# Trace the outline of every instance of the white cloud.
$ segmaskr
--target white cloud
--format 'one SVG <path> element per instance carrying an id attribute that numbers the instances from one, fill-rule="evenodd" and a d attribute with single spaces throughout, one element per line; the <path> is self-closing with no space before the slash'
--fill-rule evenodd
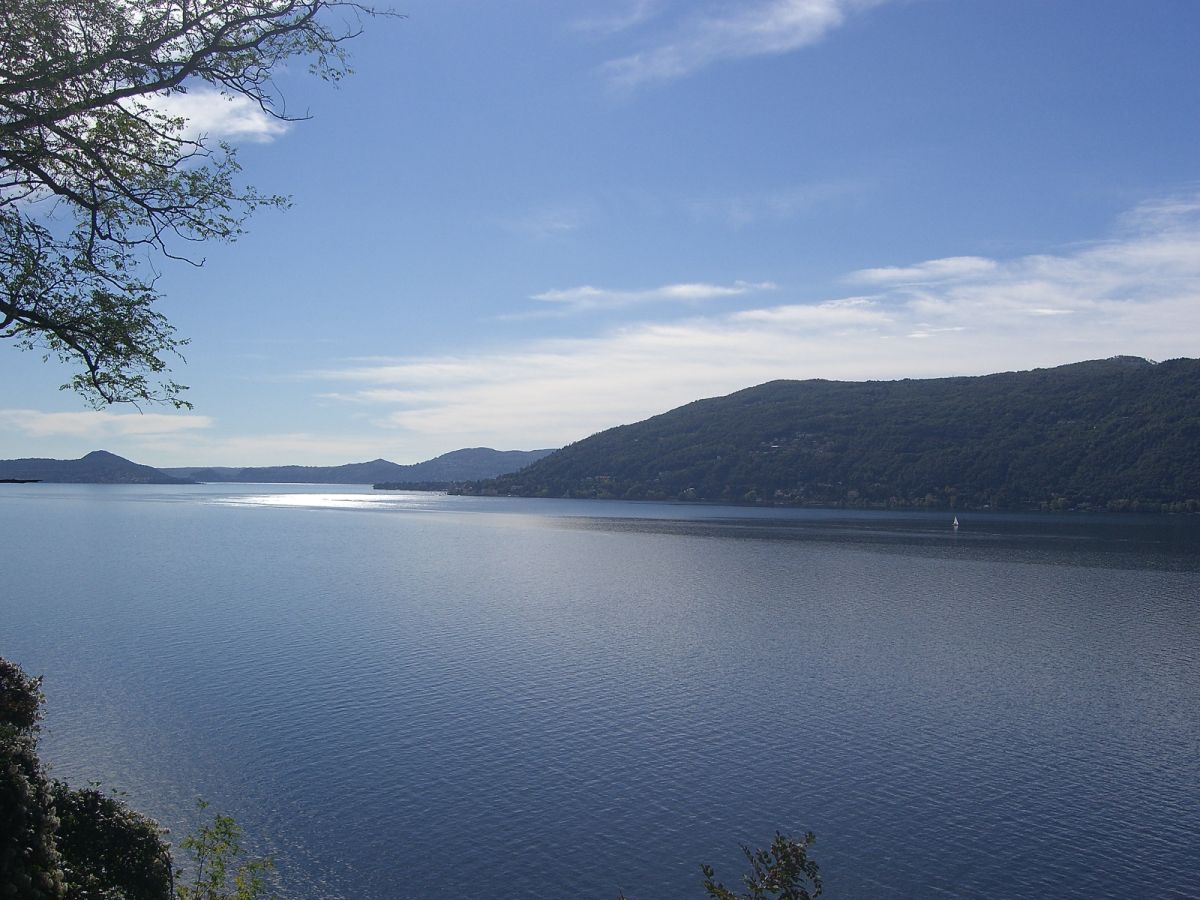
<path id="1" fill-rule="evenodd" d="M 227 96 L 210 89 L 196 89 L 188 92 L 154 96 L 149 102 L 153 108 L 168 115 L 186 119 L 185 132 L 191 139 L 203 135 L 219 139 L 242 140 L 261 143 L 271 141 L 287 132 L 289 124 L 264 112 L 256 103 L 243 96 Z"/>
<path id="2" fill-rule="evenodd" d="M 974 277 L 994 271 L 997 265 L 993 260 L 977 257 L 950 257 L 928 261 L 907 267 L 884 267 L 864 269 L 851 274 L 847 280 L 862 283 L 884 285 L 929 283 Z"/>
<path id="3" fill-rule="evenodd" d="M 603 68 L 610 80 L 618 86 L 631 87 L 647 82 L 670 80 L 686 76 L 715 62 L 749 57 L 782 54 L 816 43 L 844 24 L 850 14 L 879 5 L 887 0 L 762 0 L 754 5 L 725 7 L 719 13 L 695 15 L 683 21 L 670 38 L 647 50 L 608 62 Z"/>
<path id="4" fill-rule="evenodd" d="M 656 302 L 694 303 L 709 300 L 744 295 L 748 293 L 775 289 L 775 284 L 768 282 L 753 283 L 738 281 L 730 285 L 719 285 L 699 282 L 671 284 L 649 289 L 627 291 L 598 288 L 588 285 L 565 289 L 550 290 L 532 296 L 532 299 L 548 303 L 559 304 L 574 310 L 585 310 L 617 307 Z"/>
<path id="5" fill-rule="evenodd" d="M 886 327 L 891 321 L 891 317 L 874 298 L 846 298 L 818 304 L 797 304 L 743 311 L 730 316 L 731 321 L 770 324 L 789 327 L 806 326 L 834 327 L 839 326 L 871 326 Z"/>
<path id="6" fill-rule="evenodd" d="M 1139 204 L 1121 218 L 1121 225 L 1130 233 L 1171 230 L 1182 227 L 1186 230 L 1194 217 L 1200 213 L 1200 192 L 1152 199 Z"/>
<path id="7" fill-rule="evenodd" d="M 184 443 L 160 442 L 152 448 L 157 458 L 170 458 L 178 461 L 176 465 L 256 466 L 273 465 L 339 465 L 351 462 L 359 462 L 382 457 L 398 462 L 419 462 L 430 457 L 413 458 L 400 451 L 400 444 L 381 441 L 378 433 L 363 435 L 344 434 L 332 435 L 298 431 L 271 433 L 209 436 L 202 440 L 191 440 Z"/>
<path id="8" fill-rule="evenodd" d="M 1060 252 L 1004 260 L 956 257 L 857 273 L 854 278 L 871 282 L 876 293 L 809 304 L 792 297 L 777 305 L 666 322 L 645 322 L 585 338 L 534 341 L 477 355 L 411 358 L 352 365 L 312 376 L 346 387 L 333 397 L 377 409 L 378 424 L 397 429 L 406 441 L 444 448 L 481 444 L 528 447 L 561 445 L 614 425 L 638 420 L 690 401 L 781 378 L 881 379 L 981 374 L 1126 354 L 1162 359 L 1195 354 L 1200 342 L 1200 208 L 1180 203 L 1173 213 L 1113 239 Z M 624 302 L 623 294 L 592 288 L 559 292 L 550 303 Z M 699 284 L 670 286 L 682 297 L 730 288 Z"/>
<path id="9" fill-rule="evenodd" d="M 579 20 L 573 23 L 573 27 L 582 31 L 596 32 L 602 34 L 612 34 L 630 29 L 643 24 L 657 14 L 661 4 L 660 0 L 633 0 L 624 4 L 618 11 L 605 15 L 598 15 Z"/>
<path id="10" fill-rule="evenodd" d="M 0 409 L 0 426 L 13 429 L 33 438 L 64 436 L 93 439 L 137 436 L 141 437 L 190 433 L 211 427 L 214 421 L 207 416 L 142 413 L 118 413 L 101 410 L 69 412 L 45 412 L 27 409 Z"/>

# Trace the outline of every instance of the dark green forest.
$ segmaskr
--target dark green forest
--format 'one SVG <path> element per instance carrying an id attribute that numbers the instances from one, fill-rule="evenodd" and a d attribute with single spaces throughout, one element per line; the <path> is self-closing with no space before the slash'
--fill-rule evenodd
<path id="1" fill-rule="evenodd" d="M 457 485 L 453 491 L 466 494 L 710 501 L 767 505 L 971 509 L 1092 509 L 1194 512 L 1200 510 L 1200 360 L 1180 359 L 1157 363 L 1134 357 L 1118 357 L 1045 369 L 973 377 L 871 382 L 775 381 L 722 397 L 701 400 L 638 423 L 616 427 L 570 445 L 516 473 L 488 481 Z"/>

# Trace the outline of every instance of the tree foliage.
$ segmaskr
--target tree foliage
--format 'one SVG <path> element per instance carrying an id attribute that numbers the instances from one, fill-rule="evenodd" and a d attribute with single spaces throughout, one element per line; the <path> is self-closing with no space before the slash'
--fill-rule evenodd
<path id="1" fill-rule="evenodd" d="M 37 754 L 37 735 L 42 697 L 39 679 L 29 677 L 15 664 L 0 658 L 0 897 L 27 900 L 56 900 L 65 896 L 65 885 L 60 857 L 55 842 L 58 821 L 52 801 L 50 785 Z"/>
<path id="2" fill-rule="evenodd" d="M 742 878 L 746 889 L 744 894 L 737 894 L 716 880 L 713 868 L 708 865 L 702 865 L 706 895 L 717 900 L 810 900 L 822 894 L 822 884 L 817 863 L 807 857 L 816 835 L 809 831 L 800 839 L 794 839 L 777 832 L 769 848 L 752 850 L 748 845 L 742 845 L 742 851 L 752 870 Z"/>
<path id="3" fill-rule="evenodd" d="M 115 796 L 102 792 L 96 787 L 73 789 L 63 782 L 55 781 L 52 786 L 52 799 L 59 823 L 56 835 L 56 845 L 61 857 L 68 898 L 96 900 L 159 900 L 171 896 L 172 878 L 170 850 L 157 823 L 133 810 Z"/>
<path id="4" fill-rule="evenodd" d="M 78 366 L 78 373 L 67 385 L 97 405 L 119 401 L 163 401 L 184 407 L 183 387 L 170 379 L 168 363 L 184 343 L 160 311 L 157 261 L 169 257 L 199 263 L 189 248 L 204 241 L 235 241 L 249 215 L 262 206 L 286 206 L 286 199 L 241 184 L 235 150 L 187 131 L 185 120 L 170 113 L 170 98 L 201 86 L 253 103 L 269 115 L 289 119 L 272 77 L 285 60 L 305 56 L 317 76 L 336 82 L 348 72 L 343 43 L 360 31 L 360 15 L 376 13 L 356 3 L 331 0 L 7 0 L 0 7 L 0 337 Z"/>
<path id="5" fill-rule="evenodd" d="M 0 897 L 21 900 L 172 900 L 256 900 L 266 894 L 264 875 L 271 869 L 270 861 L 244 857 L 240 829 L 229 816 L 216 815 L 179 843 L 192 856 L 191 881 L 177 884 L 171 851 L 160 825 L 95 787 L 74 789 L 62 782 L 50 781 L 37 754 L 37 737 L 43 699 L 40 679 L 29 677 L 16 665 L 0 657 Z"/>
<path id="6" fill-rule="evenodd" d="M 193 859 L 191 881 L 177 884 L 176 893 L 178 900 L 255 900 L 265 895 L 266 889 L 265 876 L 274 867 L 271 859 L 243 858 L 242 830 L 230 816 L 216 814 L 209 823 L 203 825 L 181 842 L 181 848 L 189 852 Z M 207 803 L 200 801 L 201 810 L 207 809 Z"/>

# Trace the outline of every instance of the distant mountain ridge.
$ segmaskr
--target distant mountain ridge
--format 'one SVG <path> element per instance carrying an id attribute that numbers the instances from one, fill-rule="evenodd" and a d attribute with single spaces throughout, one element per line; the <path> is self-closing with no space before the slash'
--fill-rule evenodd
<path id="1" fill-rule="evenodd" d="M 187 478 L 175 476 L 149 466 L 138 464 L 107 451 L 96 450 L 76 460 L 66 460 L 35 458 L 0 460 L 0 478 L 17 479 L 28 479 L 53 483 L 95 483 L 180 485 L 195 483 Z"/>
<path id="2" fill-rule="evenodd" d="M 429 484 L 468 481 L 491 478 L 515 471 L 554 451 L 548 449 L 529 451 L 499 451 L 488 448 L 470 448 L 450 452 L 422 463 L 402 465 L 381 459 L 332 467 L 290 466 L 237 468 L 229 467 L 175 467 L 158 469 L 137 463 L 103 450 L 94 451 L 77 460 L 33 458 L 0 460 L 0 479 L 31 480 L 53 483 L 193 484 L 197 482 L 371 484 L 382 481 Z"/>
<path id="3" fill-rule="evenodd" d="M 162 469 L 166 473 L 203 482 L 250 483 L 254 482 L 285 483 L 370 484 L 382 482 L 415 483 L 443 483 L 491 478 L 516 471 L 554 451 L 550 449 L 526 451 L 500 451 L 489 448 L 467 448 L 450 452 L 420 463 L 404 465 L 382 459 L 336 466 L 283 466 L 232 468 L 228 467 L 175 467 Z"/>
<path id="4" fill-rule="evenodd" d="M 760 504 L 904 508 L 1078 508 L 1200 510 L 1200 360 L 1178 359 L 1156 364 L 1140 358 L 1118 357 L 1051 368 L 984 376 L 883 382 L 775 381 L 722 397 L 701 400 L 637 423 L 610 429 L 568 446 L 520 472 L 457 488 L 460 492 L 531 496 L 701 500 Z"/>

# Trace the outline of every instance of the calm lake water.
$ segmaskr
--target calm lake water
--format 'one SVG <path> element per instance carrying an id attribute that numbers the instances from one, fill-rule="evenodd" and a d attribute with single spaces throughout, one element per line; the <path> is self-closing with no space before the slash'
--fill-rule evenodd
<path id="1" fill-rule="evenodd" d="M 49 710 L 42 748 L 59 778 L 104 781 L 178 833 L 194 822 L 197 796 L 239 819 L 256 850 L 276 856 L 283 897 L 411 898 L 699 898 L 701 861 L 734 883 L 742 870 L 738 843 L 767 844 L 775 831 L 814 830 L 828 898 L 1198 898 L 1200 880 L 1200 521 L 1182 518 L 964 515 L 957 535 L 947 515 L 755 510 L 658 504 L 457 498 L 333 486 L 217 485 L 190 487 L 0 485 L 4 586 L 0 601 L 0 653 L 44 677 Z"/>

